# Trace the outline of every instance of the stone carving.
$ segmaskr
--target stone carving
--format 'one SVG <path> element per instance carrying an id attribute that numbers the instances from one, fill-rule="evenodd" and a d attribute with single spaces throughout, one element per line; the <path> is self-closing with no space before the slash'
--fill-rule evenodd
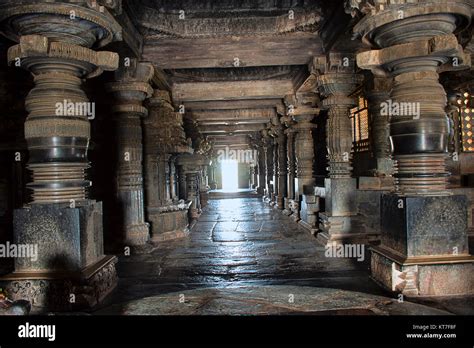
<path id="1" fill-rule="evenodd" d="M 122 68 L 115 73 L 115 82 L 109 83 L 106 88 L 115 96 L 116 103 L 113 107 L 113 111 L 116 116 L 117 142 L 117 196 L 119 206 L 118 210 L 123 214 L 122 237 L 122 243 L 135 246 L 145 244 L 149 238 L 148 224 L 144 221 L 143 182 L 142 164 L 143 154 L 141 118 L 146 117 L 149 111 L 141 105 L 145 99 L 151 97 L 153 90 L 149 83 L 153 76 L 154 72 L 153 66 L 148 63 L 142 63 L 132 60 L 132 66 Z"/>
<path id="2" fill-rule="evenodd" d="M 86 179 L 86 171 L 89 166 L 87 155 L 90 137 L 89 119 L 95 119 L 95 105 L 89 101 L 81 87 L 82 79 L 98 76 L 103 70 L 112 71 L 118 68 L 118 54 L 104 51 L 96 52 L 91 47 L 101 47 L 121 37 L 121 28 L 104 6 L 103 12 L 98 6 L 92 7 L 86 1 L 4 1 L 0 6 L 0 29 L 1 33 L 19 44 L 9 47 L 8 60 L 10 65 L 20 67 L 32 73 L 35 85 L 26 98 L 25 107 L 28 114 L 25 124 L 25 134 L 29 155 L 28 169 L 32 172 L 31 181 L 27 186 L 32 190 L 30 207 L 15 210 L 14 236 L 17 240 L 47 246 L 46 239 L 55 236 L 68 237 L 67 242 L 63 243 L 64 251 L 49 249 L 52 262 L 45 263 L 43 259 L 30 265 L 17 262 L 14 272 L 2 278 L 17 296 L 30 296 L 30 301 L 40 305 L 47 304 L 48 309 L 61 310 L 70 308 L 69 297 L 64 294 L 71 294 L 71 288 L 79 284 L 77 279 L 89 280 L 92 274 L 115 274 L 115 258 L 103 256 L 101 203 L 88 199 L 86 190 L 92 183 Z M 99 292 L 105 295 L 115 287 L 115 283 L 103 281 Z M 41 211 L 50 212 L 48 218 L 55 228 L 40 223 L 44 218 Z M 82 306 L 93 306 L 104 297 L 100 296 L 92 302 L 86 301 Z M 67 272 L 61 276 L 57 276 L 57 268 L 63 266 Z M 35 271 L 26 278 L 24 267 L 30 267 Z"/>

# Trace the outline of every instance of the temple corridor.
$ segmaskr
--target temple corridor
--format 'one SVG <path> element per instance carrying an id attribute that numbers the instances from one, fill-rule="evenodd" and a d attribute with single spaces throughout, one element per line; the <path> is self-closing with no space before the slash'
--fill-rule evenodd
<path id="1" fill-rule="evenodd" d="M 19 309 L 22 314 L 265 314 L 284 313 L 355 314 L 474 314 L 474 42 L 474 0 L 0 0 L 0 316 Z"/>
<path id="2" fill-rule="evenodd" d="M 289 217 L 263 203 L 260 198 L 233 198 L 229 199 L 211 199 L 186 239 L 161 243 L 152 253 L 120 258 L 117 269 L 120 280 L 116 294 L 95 314 L 188 314 L 274 314 L 314 312 L 325 314 L 443 314 L 450 312 L 460 314 L 474 314 L 474 306 L 464 304 L 467 299 L 435 300 L 429 303 L 431 308 L 410 303 L 401 304 L 387 294 L 368 277 L 368 254 L 362 262 L 352 258 L 325 257 L 325 247 Z"/>

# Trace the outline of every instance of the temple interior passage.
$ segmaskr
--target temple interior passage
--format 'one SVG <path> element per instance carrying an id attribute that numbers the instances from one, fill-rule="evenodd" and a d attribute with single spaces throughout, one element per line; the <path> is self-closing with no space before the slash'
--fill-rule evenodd
<path id="1" fill-rule="evenodd" d="M 198 314 L 284 314 L 361 315 L 474 314 L 474 69 L 472 64 L 474 0 L 92 0 L 0 0 L 0 314 L 9 314 Z"/>

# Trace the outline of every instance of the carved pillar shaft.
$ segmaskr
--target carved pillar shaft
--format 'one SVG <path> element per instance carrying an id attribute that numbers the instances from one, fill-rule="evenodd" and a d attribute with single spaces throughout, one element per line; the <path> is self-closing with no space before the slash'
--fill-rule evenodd
<path id="1" fill-rule="evenodd" d="M 178 174 L 179 194 L 179 198 L 185 200 L 187 199 L 186 180 L 186 175 L 183 167 L 179 165 Z"/>
<path id="2" fill-rule="evenodd" d="M 295 158 L 294 143 L 295 133 L 294 129 L 290 128 L 286 130 L 287 138 L 287 169 L 288 173 L 287 180 L 287 196 L 288 200 L 293 200 L 295 197 Z"/>
<path id="3" fill-rule="evenodd" d="M 12 65 L 17 59 L 21 59 L 21 67 L 31 72 L 34 77 L 35 86 L 26 98 L 25 106 L 28 116 L 25 125 L 25 137 L 27 141 L 30 157 L 27 167 L 32 173 L 32 181 L 27 186 L 32 192 L 31 203 L 55 203 L 86 200 L 86 189 L 92 183 L 85 179 L 85 172 L 89 165 L 87 154 L 90 136 L 89 118 L 95 118 L 95 104 L 89 102 L 81 87 L 81 79 L 92 73 L 101 66 L 112 71 L 117 63 L 117 56 L 109 52 L 97 53 L 86 48 L 63 42 L 50 42 L 46 37 L 32 35 L 20 37 L 20 44 L 9 48 L 8 59 Z"/>
<path id="4" fill-rule="evenodd" d="M 373 152 L 377 162 L 377 175 L 382 176 L 390 176 L 393 172 L 393 162 L 391 159 L 390 136 L 389 131 L 389 116 L 381 113 L 381 106 L 390 99 L 391 80 L 386 78 L 380 78 L 374 77 L 372 80 L 372 88 L 367 90 L 368 108 L 371 120 L 371 135 Z"/>
<path id="5" fill-rule="evenodd" d="M 258 153 L 258 187 L 257 191 L 260 195 L 265 193 L 266 181 L 266 166 L 265 151 L 265 147 L 263 146 L 259 146 Z"/>
<path id="6" fill-rule="evenodd" d="M 174 202 L 178 200 L 177 191 L 177 175 L 175 163 L 176 157 L 172 156 L 169 162 L 170 178 L 170 184 L 169 182 L 171 200 Z"/>
<path id="7" fill-rule="evenodd" d="M 142 163 L 143 159 L 143 152 L 141 118 L 149 113 L 142 103 L 146 98 L 151 96 L 152 89 L 148 82 L 153 75 L 153 68 L 150 64 L 138 63 L 135 67 L 123 68 L 116 73 L 116 82 L 108 84 L 107 89 L 114 94 L 116 102 L 112 108 L 115 116 L 117 143 L 117 182 L 116 192 L 118 200 L 118 211 L 122 213 L 122 242 L 129 245 L 141 245 L 147 242 L 149 235 L 149 227 L 145 222 Z"/>
<path id="8" fill-rule="evenodd" d="M 186 177 L 186 199 L 192 202 L 190 209 L 190 215 L 191 219 L 195 219 L 199 217 L 200 210 L 201 208 L 200 204 L 199 181 L 199 174 L 197 170 L 188 170 L 185 175 Z"/>
<path id="9" fill-rule="evenodd" d="M 273 192 L 273 186 L 271 182 L 273 179 L 273 148 L 273 144 L 267 143 L 265 146 L 266 176 L 266 197 L 270 199 Z"/>
<path id="10" fill-rule="evenodd" d="M 282 130 L 278 140 L 278 191 L 277 204 L 279 209 L 283 209 L 285 208 L 284 204 L 284 200 L 287 195 L 287 150 L 286 137 Z"/>
<path id="11" fill-rule="evenodd" d="M 293 117 L 297 123 L 293 126 L 296 132 L 295 141 L 295 163 L 296 169 L 295 173 L 296 177 L 295 188 L 295 200 L 300 201 L 304 192 L 304 186 L 310 187 L 314 185 L 315 181 L 313 173 L 314 149 L 312 130 L 315 126 L 311 121 L 318 112 L 318 109 L 312 109 L 311 114 L 301 114 Z"/>
<path id="12" fill-rule="evenodd" d="M 323 108 L 328 109 L 327 134 L 327 142 L 329 162 L 329 176 L 332 178 L 350 178 L 352 171 L 351 160 L 352 140 L 352 127 L 349 117 L 350 113 L 350 109 L 356 105 L 356 99 L 348 96 L 353 92 L 358 84 L 362 81 L 362 76 L 348 73 L 328 73 L 323 75 L 318 76 L 318 85 L 323 95 L 326 96 L 322 103 Z"/>
<path id="13" fill-rule="evenodd" d="M 279 163 L 278 157 L 279 153 L 278 152 L 278 144 L 276 140 L 277 139 L 272 139 L 273 144 L 272 149 L 273 150 L 272 157 L 273 174 L 272 179 L 273 185 L 273 189 L 271 197 L 272 204 L 275 204 L 279 193 L 279 178 L 278 161 Z"/>

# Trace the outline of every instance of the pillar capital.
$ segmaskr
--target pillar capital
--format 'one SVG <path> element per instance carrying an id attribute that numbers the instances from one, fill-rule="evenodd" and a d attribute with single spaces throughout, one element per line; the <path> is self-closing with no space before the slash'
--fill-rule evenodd
<path id="1" fill-rule="evenodd" d="M 147 102 L 149 114 L 144 120 L 145 140 L 145 151 L 148 153 L 168 153 L 172 154 L 187 153 L 192 153 L 193 151 L 186 141 L 186 135 L 183 126 L 183 114 L 174 111 L 169 92 L 167 91 L 155 89 L 151 98 Z"/>
<path id="2" fill-rule="evenodd" d="M 115 72 L 115 82 L 112 82 L 106 85 L 106 89 L 113 94 L 118 103 L 113 106 L 113 112 L 120 114 L 129 114 L 127 115 L 135 114 L 142 117 L 147 116 L 148 110 L 141 104 L 145 99 L 152 97 L 153 89 L 149 83 L 153 76 L 154 70 L 153 66 L 149 63 L 142 63 L 132 60 L 132 65 L 129 67 L 122 67 Z"/>
<path id="3" fill-rule="evenodd" d="M 102 47 L 112 42 L 121 40 L 122 29 L 109 10 L 118 9 L 115 2 L 108 2 L 107 7 L 91 1 L 75 1 L 74 3 L 66 1 L 32 0 L 19 2 L 13 0 L 4 2 L 0 7 L 0 26 L 2 33 L 13 41 L 19 42 L 21 36 L 36 34 L 47 37 L 55 42 L 61 42 L 86 47 Z"/>
<path id="4" fill-rule="evenodd" d="M 443 33 L 449 34 L 459 29 L 465 28 L 470 24 L 471 18 L 471 6 L 469 0 L 401 0 L 396 2 L 389 0 L 378 0 L 375 5 L 371 1 L 365 0 L 346 0 L 346 10 L 354 15 L 361 11 L 365 15 L 354 28 L 354 33 L 360 37 L 364 43 L 381 47 L 391 46 L 406 40 L 415 41 L 416 36 L 428 38 Z M 374 34 L 375 30 L 382 27 L 386 29 Z M 400 25 L 403 21 L 410 25 L 407 27 Z M 437 31 L 431 30 L 438 25 L 441 30 Z M 419 33 L 414 37 L 411 33 L 416 30 Z"/>

